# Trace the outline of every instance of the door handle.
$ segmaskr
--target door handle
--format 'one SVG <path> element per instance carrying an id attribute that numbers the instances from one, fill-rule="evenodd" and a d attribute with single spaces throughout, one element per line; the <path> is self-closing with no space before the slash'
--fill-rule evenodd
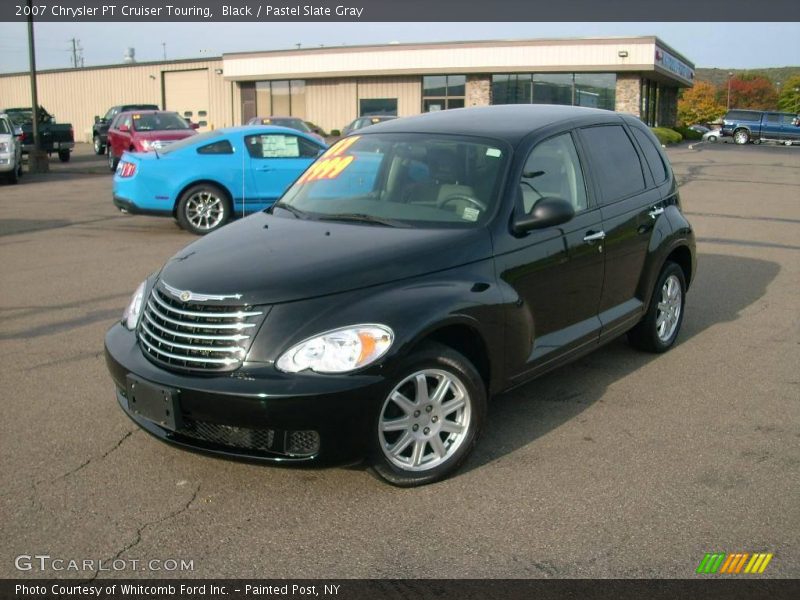
<path id="1" fill-rule="evenodd" d="M 265 172 L 273 170 L 271 167 L 267 166 L 261 166 L 263 167 L 259 167 L 255 170 L 262 172 Z"/>
<path id="2" fill-rule="evenodd" d="M 655 219 L 666 211 L 663 207 L 653 207 L 651 211 L 647 214 L 653 219 Z"/>
<path id="3" fill-rule="evenodd" d="M 605 231 L 594 232 L 590 231 L 586 233 L 583 239 L 586 243 L 587 242 L 591 243 L 595 241 L 599 241 L 605 239 L 606 235 Z"/>

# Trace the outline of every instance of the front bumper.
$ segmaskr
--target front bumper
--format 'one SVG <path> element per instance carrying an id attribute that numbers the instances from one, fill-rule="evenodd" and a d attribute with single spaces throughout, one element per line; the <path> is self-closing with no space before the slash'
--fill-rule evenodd
<path id="1" fill-rule="evenodd" d="M 362 375 L 336 376 L 282 374 L 270 365 L 245 365 L 237 371 L 216 376 L 175 373 L 161 368 L 148 360 L 140 351 L 135 334 L 117 323 L 108 331 L 105 341 L 106 363 L 115 383 L 117 401 L 128 416 L 149 433 L 162 440 L 182 447 L 223 456 L 248 460 L 289 463 L 337 463 L 364 455 L 385 386 L 383 377 Z M 128 375 L 175 390 L 176 410 L 174 430 L 135 414 L 128 403 Z"/>

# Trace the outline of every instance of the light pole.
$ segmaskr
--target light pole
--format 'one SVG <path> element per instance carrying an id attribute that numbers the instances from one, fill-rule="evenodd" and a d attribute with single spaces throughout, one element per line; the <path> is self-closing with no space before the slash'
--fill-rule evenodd
<path id="1" fill-rule="evenodd" d="M 731 80 L 733 76 L 733 72 L 729 72 L 728 74 L 727 91 L 727 110 L 730 110 L 730 105 L 731 85 Z"/>

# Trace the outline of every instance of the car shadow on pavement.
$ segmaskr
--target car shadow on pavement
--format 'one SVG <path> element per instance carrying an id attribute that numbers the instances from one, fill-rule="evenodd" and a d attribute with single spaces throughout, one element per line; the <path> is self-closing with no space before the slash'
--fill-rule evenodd
<path id="1" fill-rule="evenodd" d="M 473 453 L 459 473 L 464 473 L 487 464 L 525 446 L 577 416 L 603 397 L 607 388 L 652 361 L 659 359 L 659 355 L 640 352 L 629 346 L 623 336 L 573 363 L 562 367 L 518 388 L 497 396 L 490 401 L 487 421 L 482 435 Z M 778 263 L 730 255 L 698 254 L 697 278 L 692 283 L 687 299 L 685 316 L 678 340 L 679 346 L 713 325 L 736 320 L 742 311 L 764 295 L 767 287 L 780 271 Z"/>

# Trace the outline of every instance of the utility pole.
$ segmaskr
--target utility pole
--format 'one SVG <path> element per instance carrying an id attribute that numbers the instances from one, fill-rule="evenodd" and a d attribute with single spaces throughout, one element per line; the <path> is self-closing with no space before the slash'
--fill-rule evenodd
<path id="1" fill-rule="evenodd" d="M 73 38 L 71 39 L 72 49 L 72 64 L 73 68 L 84 67 L 83 49 L 80 45 L 80 40 Z"/>
<path id="2" fill-rule="evenodd" d="M 28 15 L 28 34 L 29 56 L 31 86 L 32 118 L 33 148 L 28 154 L 28 169 L 29 173 L 40 173 L 49 171 L 49 158 L 46 153 L 41 150 L 38 119 L 39 115 L 38 96 L 36 76 L 35 51 L 34 38 L 32 0 L 27 0 L 27 4 L 29 9 Z"/>
<path id="3" fill-rule="evenodd" d="M 730 105 L 731 85 L 731 80 L 734 74 L 733 72 L 729 72 L 728 74 L 727 89 L 727 110 L 730 110 Z"/>

